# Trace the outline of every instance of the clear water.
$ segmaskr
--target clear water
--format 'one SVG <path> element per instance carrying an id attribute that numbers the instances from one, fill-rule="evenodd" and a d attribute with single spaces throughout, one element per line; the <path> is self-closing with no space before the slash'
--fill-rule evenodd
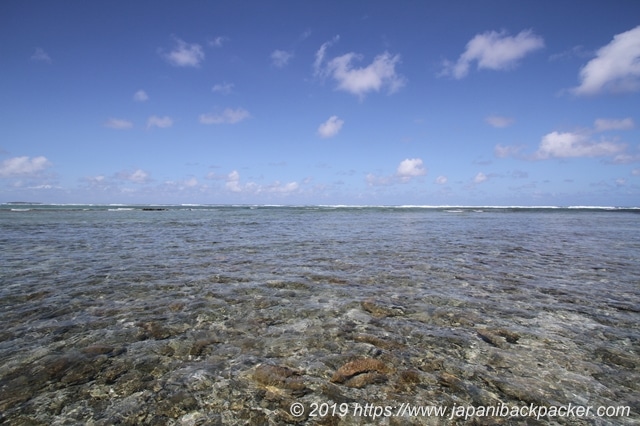
<path id="1" fill-rule="evenodd" d="M 327 416 L 291 418 L 289 404 L 300 401 L 309 412 L 313 403 L 368 403 L 396 407 L 403 403 L 422 405 L 536 405 L 629 406 L 629 416 L 546 419 L 556 424 L 639 424 L 640 416 L 640 210 L 567 209 L 470 209 L 286 207 L 167 206 L 151 211 L 125 206 L 3 206 L 0 210 L 0 419 L 13 424 L 280 424 L 288 420 L 317 425 L 330 420 Z M 360 358 L 381 360 L 385 371 L 356 371 L 353 382 L 331 380 L 340 367 Z M 398 424 L 396 419 L 350 416 L 332 418 L 340 424 Z M 468 424 L 479 419 L 440 419 L 418 416 L 402 420 L 406 424 Z M 269 371 L 264 379 L 264 365 L 287 369 Z"/>

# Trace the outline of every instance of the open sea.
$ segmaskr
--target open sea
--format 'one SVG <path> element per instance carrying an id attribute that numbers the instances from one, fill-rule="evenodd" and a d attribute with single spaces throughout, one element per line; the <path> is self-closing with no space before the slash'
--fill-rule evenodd
<path id="1" fill-rule="evenodd" d="M 15 425 L 277 425 L 281 424 L 344 425 L 563 424 L 574 425 L 640 424 L 640 209 L 575 208 L 268 206 L 165 206 L 4 204 L 0 206 L 0 423 Z"/>

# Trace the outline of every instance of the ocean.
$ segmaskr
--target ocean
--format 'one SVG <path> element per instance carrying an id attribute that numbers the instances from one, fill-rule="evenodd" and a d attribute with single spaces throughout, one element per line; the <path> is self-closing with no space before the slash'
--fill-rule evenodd
<path id="1" fill-rule="evenodd" d="M 191 425 L 228 424 L 569 424 L 573 425 L 640 424 L 640 209 L 523 207 L 243 206 L 172 205 L 168 206 L 2 204 L 0 214 L 0 423 L 29 425 L 110 424 Z"/>

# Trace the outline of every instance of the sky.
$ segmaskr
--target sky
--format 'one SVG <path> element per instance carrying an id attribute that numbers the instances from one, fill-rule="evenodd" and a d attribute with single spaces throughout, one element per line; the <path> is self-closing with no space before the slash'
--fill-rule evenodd
<path id="1" fill-rule="evenodd" d="M 640 4 L 637 0 L 479 1 L 441 0 L 360 1 L 310 0 L 62 1 L 7 0 L 0 2 L 0 202 L 192 204 L 570 206 L 640 206 Z"/>

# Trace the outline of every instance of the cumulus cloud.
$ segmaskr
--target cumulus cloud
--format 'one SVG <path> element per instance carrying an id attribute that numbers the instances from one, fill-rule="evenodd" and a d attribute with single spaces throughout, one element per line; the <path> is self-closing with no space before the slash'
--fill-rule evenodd
<path id="1" fill-rule="evenodd" d="M 52 61 L 50 57 L 43 49 L 38 47 L 33 54 L 30 59 L 35 62 L 42 62 L 51 63 Z"/>
<path id="2" fill-rule="evenodd" d="M 277 181 L 269 185 L 264 188 L 260 188 L 259 191 L 262 191 L 270 193 L 287 194 L 297 191 L 299 188 L 299 184 L 296 182 L 291 182 L 283 184 Z"/>
<path id="3" fill-rule="evenodd" d="M 240 177 L 239 173 L 235 170 L 228 174 L 226 184 L 225 182 L 225 187 L 229 190 L 233 192 L 240 192 L 243 190 L 242 189 L 239 182 L 240 178 Z"/>
<path id="4" fill-rule="evenodd" d="M 615 35 L 611 42 L 598 50 L 595 58 L 589 61 L 579 72 L 580 85 L 571 90 L 575 95 L 593 95 L 605 92 L 631 92 L 640 90 L 640 25 L 631 30 Z"/>
<path id="5" fill-rule="evenodd" d="M 148 181 L 149 177 L 148 173 L 140 169 L 138 169 L 132 172 L 126 171 L 120 172 L 116 174 L 116 178 L 136 183 L 144 183 Z"/>
<path id="6" fill-rule="evenodd" d="M 562 158 L 581 157 L 590 157 L 611 156 L 620 153 L 625 149 L 625 145 L 609 141 L 603 141 L 597 142 L 591 141 L 587 135 L 579 133 L 565 132 L 554 132 L 544 135 L 538 149 L 534 154 L 534 159 Z"/>
<path id="7" fill-rule="evenodd" d="M 250 113 L 246 110 L 242 108 L 238 108 L 234 109 L 230 108 L 226 108 L 222 113 L 218 113 L 200 114 L 199 119 L 200 123 L 209 125 L 210 124 L 234 124 L 242 121 L 246 119 L 251 117 Z"/>
<path id="8" fill-rule="evenodd" d="M 473 182 L 477 184 L 484 182 L 488 180 L 488 176 L 481 172 L 478 172 L 476 176 L 474 177 Z"/>
<path id="9" fill-rule="evenodd" d="M 544 40 L 529 30 L 525 30 L 514 36 L 508 36 L 505 31 L 498 32 L 490 31 L 477 35 L 467 43 L 466 49 L 455 63 L 445 61 L 442 75 L 452 76 L 457 79 L 463 78 L 468 74 L 471 63 L 476 61 L 478 69 L 507 70 L 515 67 L 520 59 L 532 52 L 544 47 Z"/>
<path id="10" fill-rule="evenodd" d="M 272 64 L 277 67 L 281 68 L 287 65 L 289 61 L 293 56 L 293 53 L 281 50 L 275 50 L 271 55 Z"/>
<path id="11" fill-rule="evenodd" d="M 596 119 L 594 124 L 595 128 L 595 131 L 599 132 L 613 130 L 628 130 L 634 128 L 634 122 L 632 118 L 626 118 L 624 119 Z"/>
<path id="12" fill-rule="evenodd" d="M 423 165 L 423 160 L 419 158 L 404 159 L 399 165 L 396 173 L 398 177 L 405 181 L 413 177 L 421 176 L 426 174 L 427 172 Z"/>
<path id="13" fill-rule="evenodd" d="M 368 185 L 373 186 L 389 185 L 408 182 L 415 177 L 426 175 L 427 171 L 424 167 L 422 158 L 413 158 L 411 159 L 406 159 L 400 162 L 394 175 L 386 176 L 380 176 L 370 173 L 365 178 Z"/>
<path id="14" fill-rule="evenodd" d="M 224 82 L 224 83 L 214 85 L 211 90 L 215 93 L 218 93 L 226 95 L 231 93 L 234 87 L 234 83 L 228 83 Z"/>
<path id="15" fill-rule="evenodd" d="M 440 184 L 440 185 L 445 184 L 448 182 L 448 178 L 445 176 L 441 175 L 436 178 L 435 183 Z"/>
<path id="16" fill-rule="evenodd" d="M 498 128 L 503 128 L 507 127 L 512 124 L 513 124 L 514 120 L 511 118 L 506 117 L 502 116 L 492 115 L 485 118 L 485 122 L 486 122 L 493 127 Z"/>
<path id="17" fill-rule="evenodd" d="M 27 156 L 21 156 L 7 159 L 0 163 L 0 177 L 7 178 L 34 175 L 43 170 L 51 166 L 51 164 L 46 157 L 42 156 L 31 158 Z"/>
<path id="18" fill-rule="evenodd" d="M 169 117 L 168 116 L 160 117 L 154 115 L 150 117 L 149 117 L 147 121 L 147 128 L 157 127 L 160 128 L 167 128 L 172 126 L 173 122 L 173 120 Z"/>
<path id="19" fill-rule="evenodd" d="M 390 94 L 395 92 L 405 85 L 405 78 L 396 73 L 395 67 L 400 62 L 400 55 L 392 55 L 386 52 L 375 57 L 373 62 L 365 67 L 358 68 L 353 66 L 353 61 L 361 59 L 361 56 L 354 53 L 349 53 L 335 58 L 328 62 L 326 66 L 327 73 L 337 82 L 337 89 L 359 96 L 361 98 L 369 92 L 374 91 L 379 91 L 385 86 Z"/>
<path id="20" fill-rule="evenodd" d="M 232 192 L 239 193 L 244 193 L 257 194 L 264 193 L 289 194 L 295 192 L 299 189 L 299 184 L 296 182 L 291 182 L 283 184 L 278 181 L 266 186 L 259 185 L 253 182 L 249 182 L 244 185 L 240 183 L 240 174 L 235 170 L 227 175 L 225 185 L 226 189 Z"/>
<path id="21" fill-rule="evenodd" d="M 133 96 L 133 100 L 139 102 L 144 102 L 148 100 L 149 98 L 147 94 L 144 90 L 138 90 Z"/>
<path id="22" fill-rule="evenodd" d="M 334 115 L 327 120 L 327 121 L 323 123 L 319 126 L 317 131 L 318 135 L 322 138 L 329 138 L 334 136 L 338 134 L 344 124 L 343 120 Z"/>
<path id="23" fill-rule="evenodd" d="M 128 129 L 133 127 L 133 123 L 130 121 L 124 119 L 110 118 L 104 124 L 104 126 L 109 128 L 116 129 Z"/>
<path id="24" fill-rule="evenodd" d="M 536 151 L 530 155 L 523 154 L 524 146 L 506 146 L 498 144 L 494 149 L 495 156 L 499 158 L 514 157 L 520 157 L 521 159 L 540 160 L 555 158 L 600 157 L 612 157 L 612 162 L 618 164 L 633 162 L 637 160 L 637 156 L 631 155 L 624 152 L 627 148 L 626 144 L 617 142 L 613 139 L 607 139 L 601 135 L 600 140 L 594 140 L 595 135 L 602 132 L 633 129 L 635 124 L 632 118 L 616 119 L 609 119 L 599 118 L 594 121 L 594 127 L 590 129 L 583 129 L 573 132 L 551 132 L 543 137 Z"/>
<path id="25" fill-rule="evenodd" d="M 335 36 L 332 40 L 324 43 L 315 54 L 314 69 L 314 76 L 322 78 L 331 77 L 337 84 L 336 88 L 358 96 L 362 99 L 368 92 L 379 91 L 385 87 L 390 94 L 395 92 L 405 85 L 406 79 L 397 73 L 395 67 L 400 63 L 400 55 L 392 55 L 387 52 L 377 55 L 369 65 L 362 67 L 355 66 L 354 62 L 362 60 L 362 55 L 351 52 L 325 61 L 327 49 L 339 40 L 339 36 Z"/>
<path id="26" fill-rule="evenodd" d="M 180 67 L 199 67 L 200 63 L 203 61 L 205 56 L 202 47 L 198 44 L 190 44 L 178 38 L 175 38 L 176 45 L 173 50 L 167 53 L 163 53 L 162 56 L 172 65 Z"/>

